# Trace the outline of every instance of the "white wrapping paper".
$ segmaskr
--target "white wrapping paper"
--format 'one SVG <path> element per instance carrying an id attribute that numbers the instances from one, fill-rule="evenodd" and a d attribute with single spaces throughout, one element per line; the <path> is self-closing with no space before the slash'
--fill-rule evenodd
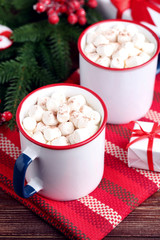
<path id="1" fill-rule="evenodd" d="M 149 170 L 147 152 L 148 143 L 149 139 L 147 138 L 146 138 L 136 142 L 129 146 L 128 151 L 128 166 L 131 167 Z M 160 139 L 156 138 L 153 139 L 152 155 L 153 159 L 153 163 L 154 171 L 160 172 Z M 150 122 L 146 122 L 138 121 L 138 122 L 144 131 L 150 132 L 152 129 L 154 123 Z M 135 122 L 134 129 L 140 129 L 139 125 L 136 123 Z M 138 137 L 131 137 L 130 142 L 131 142 Z"/>

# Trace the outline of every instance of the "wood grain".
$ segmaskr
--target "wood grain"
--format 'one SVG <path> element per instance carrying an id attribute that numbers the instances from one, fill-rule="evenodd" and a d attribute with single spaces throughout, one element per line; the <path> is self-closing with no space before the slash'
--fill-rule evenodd
<path id="1" fill-rule="evenodd" d="M 12 198 L 5 193 L 0 189 L 0 239 L 8 240 L 9 239 L 30 239 L 34 240 L 41 239 L 54 239 L 63 240 L 67 239 L 63 234 L 36 215 L 17 201 Z M 116 240 L 120 239 L 131 240 L 136 240 L 134 239 L 143 240 L 150 239 L 155 240 L 160 239 L 160 192 L 157 192 L 138 207 L 111 232 L 102 240 L 109 240 L 107 239 Z"/>

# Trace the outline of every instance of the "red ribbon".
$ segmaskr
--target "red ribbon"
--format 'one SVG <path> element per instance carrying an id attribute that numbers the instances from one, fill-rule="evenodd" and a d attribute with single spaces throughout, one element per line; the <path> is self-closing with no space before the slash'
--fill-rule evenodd
<path id="1" fill-rule="evenodd" d="M 131 9 L 131 15 L 133 20 L 140 22 L 142 21 L 147 22 L 153 25 L 155 25 L 148 11 L 148 7 L 160 13 L 160 9 L 159 6 L 156 5 L 160 3 L 160 0 L 122 0 L 111 0 L 112 4 L 117 8 L 117 18 L 120 18 L 121 20 L 123 12 L 128 9 Z"/>
<path id="2" fill-rule="evenodd" d="M 152 151 L 153 143 L 153 139 L 156 138 L 160 139 L 160 125 L 157 124 L 159 123 L 154 123 L 151 131 L 149 132 L 143 130 L 143 129 L 138 122 L 134 121 L 130 123 L 137 123 L 140 128 L 141 129 L 131 129 L 133 130 L 129 129 L 132 131 L 132 137 L 137 137 L 137 138 L 130 142 L 127 146 L 127 148 L 136 142 L 137 142 L 143 139 L 147 138 L 149 139 L 147 149 L 147 154 L 148 164 L 149 170 L 154 171 L 153 160 Z"/>

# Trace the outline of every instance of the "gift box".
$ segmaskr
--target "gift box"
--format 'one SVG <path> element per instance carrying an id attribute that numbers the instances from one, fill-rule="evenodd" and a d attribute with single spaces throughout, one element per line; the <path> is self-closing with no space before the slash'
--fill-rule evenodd
<path id="1" fill-rule="evenodd" d="M 128 166 L 131 167 L 150 170 L 160 172 L 160 125 L 158 125 L 158 123 L 147 122 L 137 121 L 134 125 L 132 132 L 131 138 L 129 144 L 127 145 L 128 151 Z"/>
<path id="2" fill-rule="evenodd" d="M 98 4 L 98 8 L 105 18 L 110 19 L 120 18 L 121 19 L 133 20 L 142 24 L 150 28 L 160 37 L 160 0 L 110 0 L 97 0 Z"/>

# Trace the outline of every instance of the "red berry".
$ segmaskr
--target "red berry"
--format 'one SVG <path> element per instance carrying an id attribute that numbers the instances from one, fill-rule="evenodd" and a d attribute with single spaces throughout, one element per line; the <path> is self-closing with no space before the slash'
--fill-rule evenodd
<path id="1" fill-rule="evenodd" d="M 47 12 L 48 16 L 50 16 L 54 14 L 55 12 L 55 8 L 50 8 Z"/>
<path id="2" fill-rule="evenodd" d="M 74 9 L 72 7 L 68 7 L 67 10 L 66 14 L 67 13 L 69 16 L 72 12 L 73 14 Z"/>
<path id="3" fill-rule="evenodd" d="M 86 0 L 79 0 L 80 5 L 84 5 L 85 1 Z"/>
<path id="4" fill-rule="evenodd" d="M 67 12 L 67 8 L 66 4 L 64 4 L 60 6 L 60 13 L 66 13 Z"/>
<path id="5" fill-rule="evenodd" d="M 59 18 L 57 14 L 55 13 L 53 14 L 48 16 L 48 19 L 49 23 L 53 24 L 57 24 L 59 22 Z"/>
<path id="6" fill-rule="evenodd" d="M 60 6 L 58 6 L 55 11 L 57 14 L 60 13 Z"/>
<path id="7" fill-rule="evenodd" d="M 77 1 L 75 0 L 71 2 L 70 1 L 69 5 L 72 9 L 73 8 L 74 11 L 78 10 L 80 7 L 80 3 Z"/>
<path id="8" fill-rule="evenodd" d="M 87 5 L 91 8 L 96 8 L 97 6 L 98 5 L 96 0 L 88 0 L 88 4 Z"/>
<path id="9" fill-rule="evenodd" d="M 78 16 L 77 18 L 76 14 L 73 14 L 73 13 L 69 15 L 67 20 L 69 20 L 67 21 L 71 24 L 76 24 L 78 20 Z"/>
<path id="10" fill-rule="evenodd" d="M 50 5 L 51 4 L 51 0 L 41 0 L 41 4 L 42 3 L 46 5 Z"/>
<path id="11" fill-rule="evenodd" d="M 44 12 L 46 10 L 46 6 L 42 3 L 41 4 L 40 2 L 35 5 L 35 10 L 40 13 Z"/>
<path id="12" fill-rule="evenodd" d="M 76 13 L 76 15 L 79 17 L 87 15 L 86 14 L 85 10 L 82 8 L 81 8 L 77 10 Z"/>
<path id="13" fill-rule="evenodd" d="M 84 16 L 82 16 L 78 18 L 78 21 L 80 25 L 85 25 L 87 21 L 86 17 Z"/>
<path id="14" fill-rule="evenodd" d="M 3 122 L 8 121 L 12 119 L 12 113 L 8 111 L 5 111 L 5 112 L 1 114 L 1 119 Z"/>

